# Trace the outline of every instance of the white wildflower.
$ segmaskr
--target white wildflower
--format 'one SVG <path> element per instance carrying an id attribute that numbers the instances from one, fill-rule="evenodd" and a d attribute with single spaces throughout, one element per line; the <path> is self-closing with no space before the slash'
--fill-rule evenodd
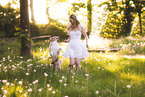
<path id="1" fill-rule="evenodd" d="M 89 75 L 90 74 L 86 74 L 84 75 L 88 77 Z"/>
<path id="2" fill-rule="evenodd" d="M 127 88 L 131 88 L 131 86 L 129 85 L 127 85 Z"/>
<path id="3" fill-rule="evenodd" d="M 59 80 L 60 83 L 62 83 L 62 80 Z"/>
<path id="4" fill-rule="evenodd" d="M 22 84 L 22 81 L 17 82 L 20 84 Z"/>
<path id="5" fill-rule="evenodd" d="M 97 94 L 99 94 L 99 91 L 94 92 Z"/>
<path id="6" fill-rule="evenodd" d="M 55 94 L 55 91 L 51 92 L 54 94 Z"/>
<path id="7" fill-rule="evenodd" d="M 29 87 L 28 92 L 32 92 L 32 89 L 30 88 Z"/>

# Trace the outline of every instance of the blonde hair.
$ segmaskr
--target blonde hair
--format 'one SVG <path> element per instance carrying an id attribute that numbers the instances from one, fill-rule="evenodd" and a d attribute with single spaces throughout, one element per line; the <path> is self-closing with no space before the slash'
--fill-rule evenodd
<path id="1" fill-rule="evenodd" d="M 72 25 L 71 23 L 70 30 L 75 30 L 73 29 L 77 28 L 80 23 L 77 18 L 73 13 L 72 16 L 71 14 L 69 18 L 73 19 L 74 21 L 74 23 Z"/>

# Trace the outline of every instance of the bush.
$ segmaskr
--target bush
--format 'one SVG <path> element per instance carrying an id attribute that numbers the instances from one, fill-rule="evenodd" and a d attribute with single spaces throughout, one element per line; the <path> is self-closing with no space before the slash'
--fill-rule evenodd
<path id="1" fill-rule="evenodd" d="M 107 38 L 119 38 L 120 37 L 120 33 L 122 33 L 122 29 L 123 23 L 121 22 L 123 17 L 123 15 L 122 14 L 118 15 L 117 10 L 115 13 L 115 10 L 113 14 L 111 11 L 108 15 L 108 17 L 105 24 L 102 28 L 100 34 L 100 36 Z"/>
<path id="2" fill-rule="evenodd" d="M 39 27 L 35 24 L 34 23 L 30 23 L 31 36 L 32 37 L 39 36 L 40 35 L 40 31 Z"/>
<path id="3" fill-rule="evenodd" d="M 60 38 L 60 40 L 64 40 L 64 39 L 68 38 L 67 32 L 64 32 L 65 29 L 63 29 L 65 28 L 59 25 L 55 25 L 51 24 L 52 25 L 47 25 L 46 32 L 48 35 L 55 36 L 59 36 Z"/>
<path id="4" fill-rule="evenodd" d="M 132 33 L 131 34 L 132 36 L 136 36 L 140 35 L 140 25 L 138 17 L 138 15 L 135 17 L 137 17 L 134 22 L 133 27 Z M 144 37 L 145 33 L 145 13 L 144 11 L 141 15 L 141 20 L 142 18 L 141 22 L 142 20 L 142 34 Z"/>
<path id="5" fill-rule="evenodd" d="M 19 28 L 20 24 L 19 26 L 20 23 L 19 18 L 20 20 L 19 12 L 20 11 L 10 7 L 11 5 L 9 2 L 7 6 L 1 6 L 0 4 L 0 13 L 1 11 L 0 18 L 1 18 L 0 23 L 0 33 L 4 35 L 0 36 L 1 37 L 14 37 L 15 35 L 15 33 L 19 32 Z"/>
<path id="6" fill-rule="evenodd" d="M 122 51 L 121 49 L 120 53 L 125 54 L 145 54 L 145 38 L 141 37 L 136 38 L 130 37 L 124 37 L 126 38 L 122 38 L 114 40 L 113 41 L 109 46 L 109 47 L 122 48 Z"/>

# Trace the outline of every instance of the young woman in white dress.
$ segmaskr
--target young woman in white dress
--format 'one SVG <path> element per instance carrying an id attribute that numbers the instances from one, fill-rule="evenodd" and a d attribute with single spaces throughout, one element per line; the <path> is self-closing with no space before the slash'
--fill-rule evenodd
<path id="1" fill-rule="evenodd" d="M 89 56 L 89 54 L 86 47 L 89 47 L 88 46 L 88 37 L 86 33 L 86 31 L 80 23 L 77 18 L 73 13 L 72 15 L 70 15 L 69 19 L 70 23 L 71 24 L 67 26 L 66 31 L 68 32 L 69 36 L 68 40 L 66 41 L 70 41 L 69 42 L 65 51 L 63 54 L 63 56 L 67 58 L 68 56 L 70 59 L 70 65 L 69 63 L 70 69 L 73 68 L 73 65 L 76 64 L 76 69 L 78 69 L 78 67 L 81 71 L 81 64 L 80 66 L 81 59 Z M 81 34 L 83 34 L 86 40 L 86 46 L 84 44 L 81 39 Z"/>

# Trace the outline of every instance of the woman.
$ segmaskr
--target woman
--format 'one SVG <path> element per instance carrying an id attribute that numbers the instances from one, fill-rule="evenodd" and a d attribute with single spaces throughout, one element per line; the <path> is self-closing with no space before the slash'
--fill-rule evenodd
<path id="1" fill-rule="evenodd" d="M 76 64 L 76 69 L 78 69 L 78 67 L 81 71 L 81 64 L 80 66 L 81 58 L 84 58 L 89 56 L 89 55 L 86 47 L 88 47 L 88 37 L 85 30 L 80 23 L 77 18 L 73 13 L 72 15 L 70 15 L 69 19 L 70 23 L 71 24 L 67 26 L 66 31 L 68 32 L 69 36 L 69 42 L 67 46 L 66 50 L 63 55 L 65 57 L 69 57 L 70 59 L 70 69 L 73 68 L 73 65 Z M 86 46 L 85 46 L 81 40 L 81 34 L 83 34 L 86 40 Z"/>

